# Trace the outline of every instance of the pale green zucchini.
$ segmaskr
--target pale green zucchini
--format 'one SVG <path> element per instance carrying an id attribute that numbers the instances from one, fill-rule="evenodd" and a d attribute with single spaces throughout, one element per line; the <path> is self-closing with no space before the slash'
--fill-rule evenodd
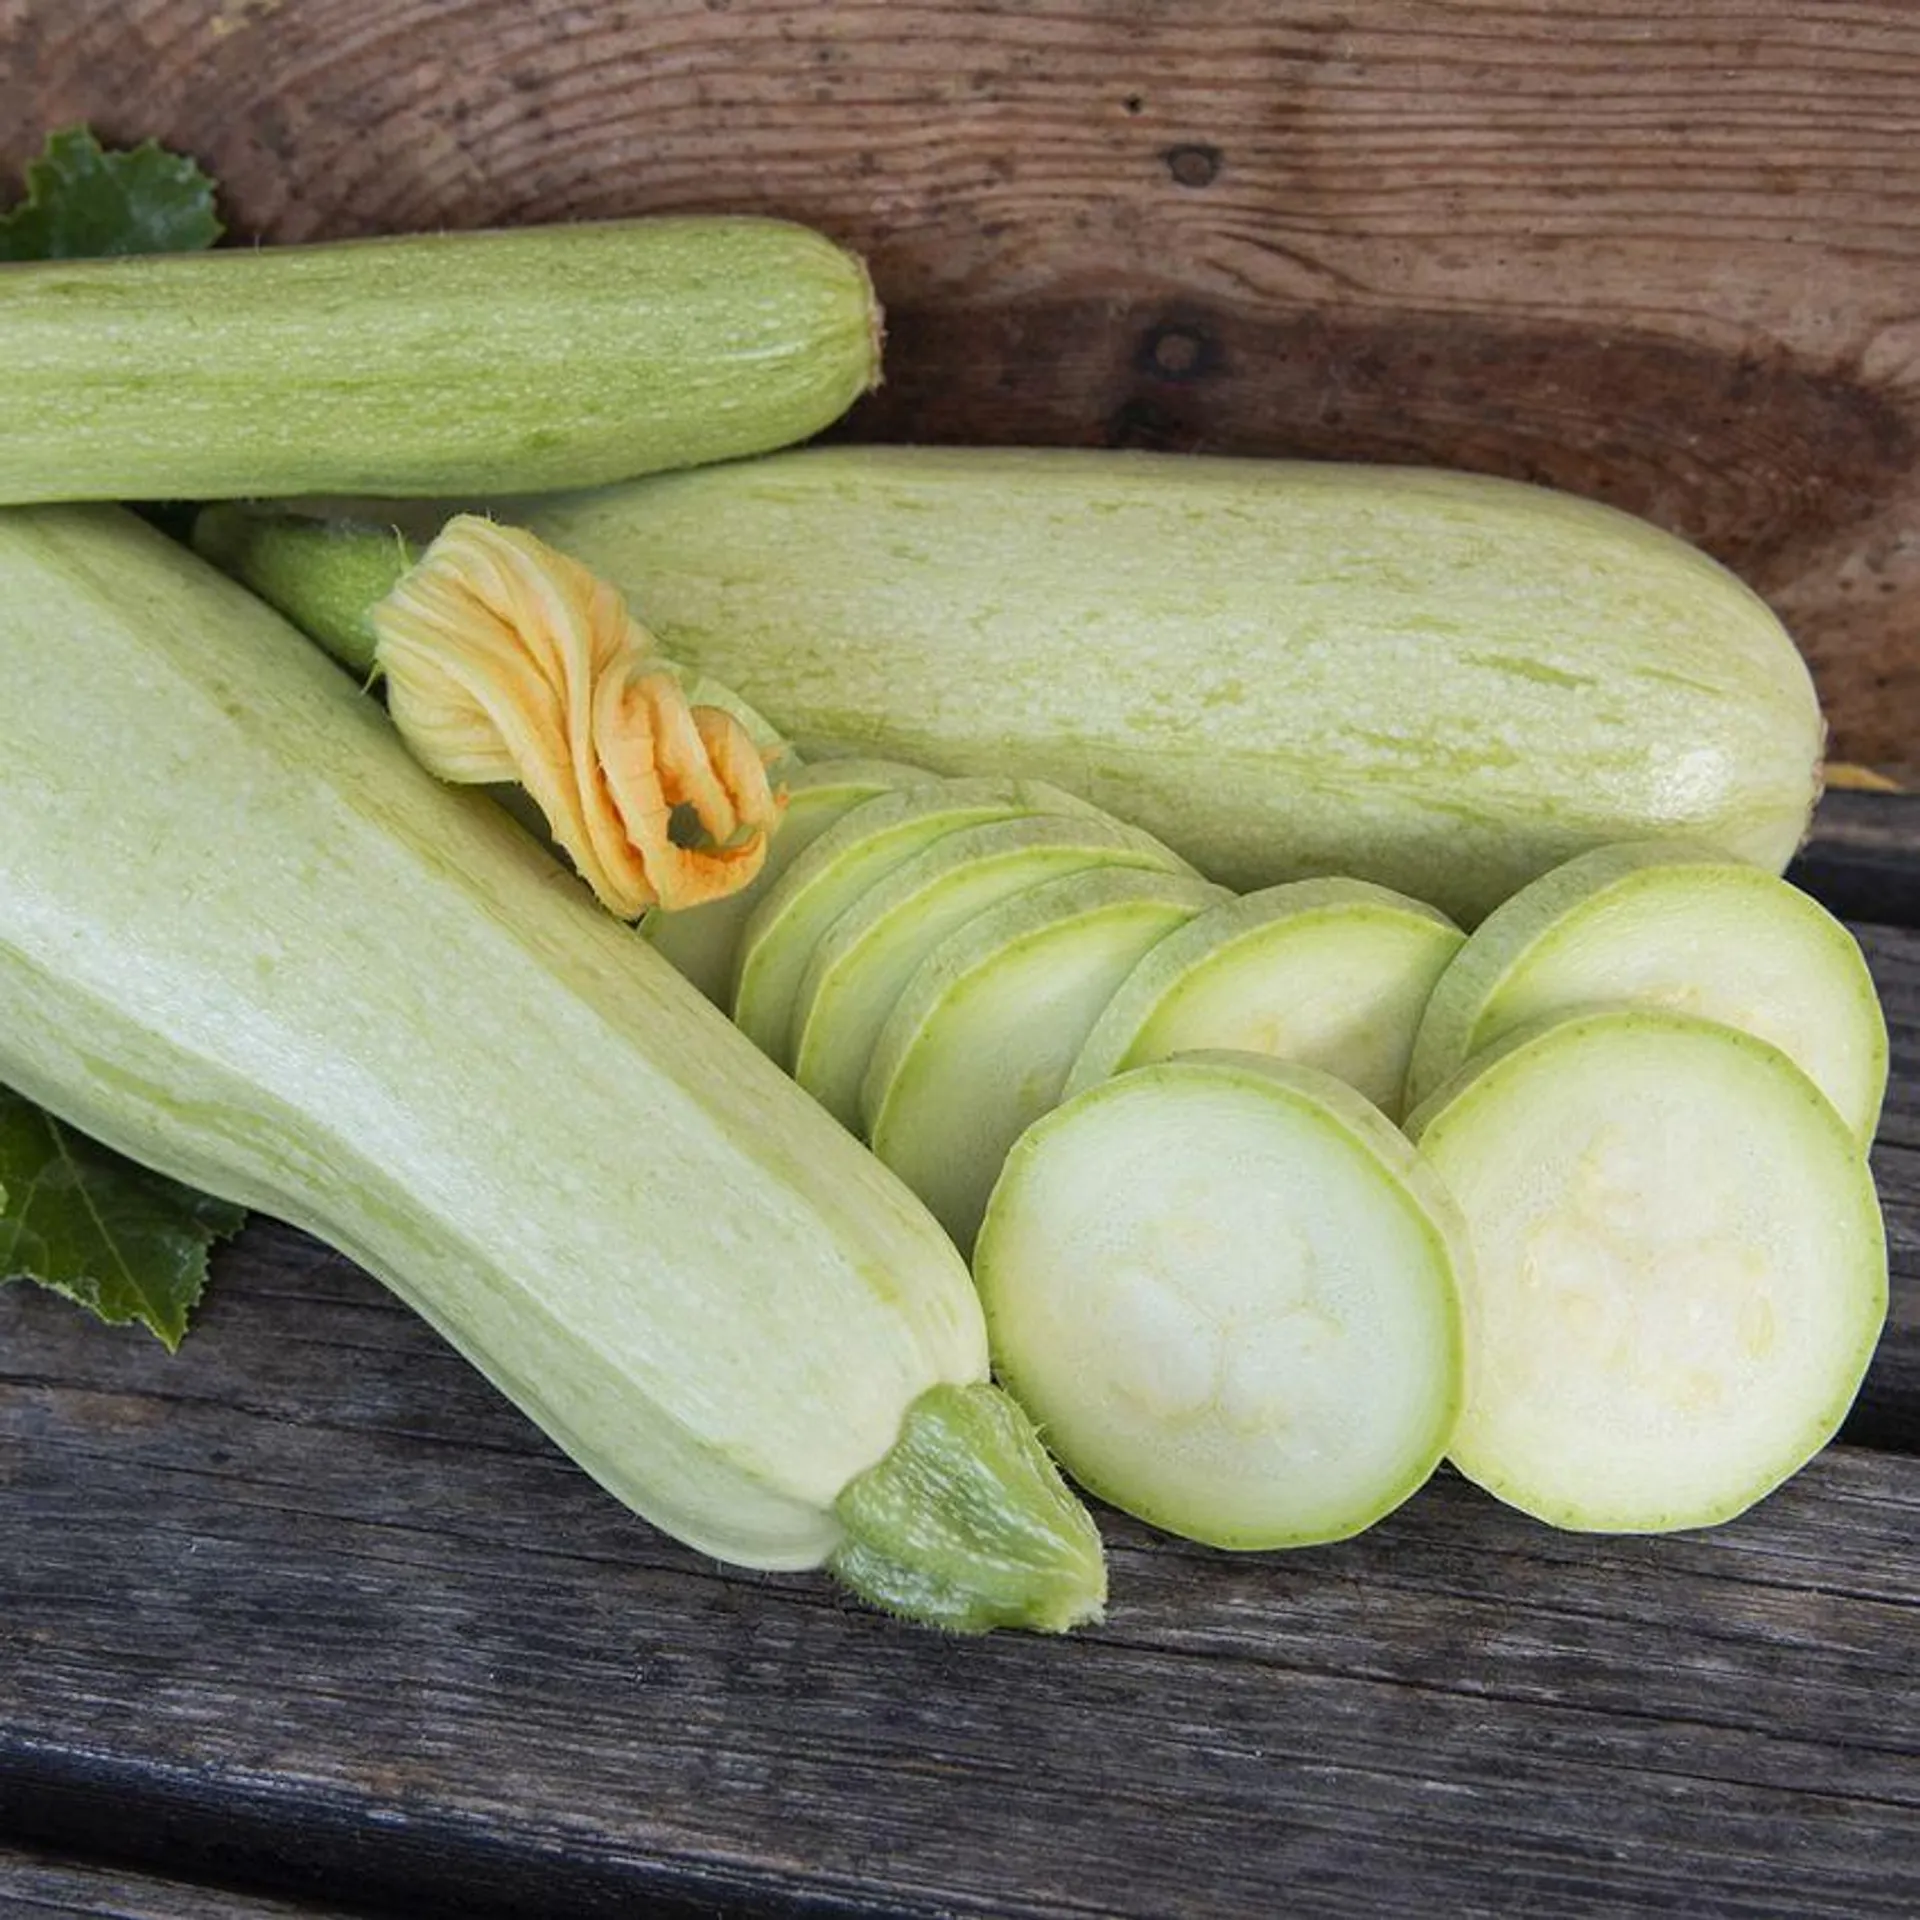
<path id="1" fill-rule="evenodd" d="M 771 837 L 762 871 L 748 886 L 723 899 L 675 913 L 652 912 L 642 924 L 643 936 L 686 978 L 722 1010 L 730 1006 L 740 938 L 750 914 L 797 857 L 816 839 L 856 806 L 883 793 L 935 778 L 901 763 L 867 759 L 823 762 L 790 768 L 783 779 L 788 800 L 777 832 Z"/>
<path id="2" fill-rule="evenodd" d="M 1646 836 L 1694 834 L 1778 872 L 1802 837 L 1815 795 L 1823 732 L 1809 674 L 1781 625 L 1756 596 L 1700 552 L 1629 516 L 1554 492 L 1448 472 L 1130 454 L 831 447 L 510 507 L 509 512 L 619 585 L 668 650 L 736 686 L 801 746 L 886 753 L 952 773 L 1032 775 L 1057 781 L 1165 840 L 1212 877 L 1242 890 L 1319 873 L 1369 878 L 1474 921 L 1540 873 L 1590 846 Z"/>
<path id="3" fill-rule="evenodd" d="M 1002 900 L 950 934 L 922 959 L 895 1003 L 875 1043 L 862 1093 L 862 1115 L 876 1154 L 919 1194 L 962 1248 L 969 1250 L 1006 1154 L 1027 1126 L 1058 1103 L 1068 1072 L 1100 1010 L 1146 950 L 1222 898 L 1222 890 L 1187 874 L 1100 868 L 1049 881 Z"/>
<path id="4" fill-rule="evenodd" d="M 1041 1424 L 1067 1471 L 1103 1498 L 1171 1532 L 1234 1549 L 1293 1547 L 1344 1538 L 1372 1524 L 1426 1482 L 1450 1440 L 1463 1386 L 1456 1272 L 1468 1266 L 1465 1227 L 1435 1175 L 1368 1101 L 1321 1072 L 1236 1052 L 1199 1052 L 1125 1073 L 1070 1100 L 1030 1128 L 1013 1148 L 992 1195 L 974 1257 L 997 1371 Z"/>
<path id="5" fill-rule="evenodd" d="M 760 1567 L 832 1566 L 879 1603 L 953 1627 L 1064 1626 L 1099 1607 L 1099 1543 L 1011 1402 L 986 1385 L 985 1330 L 965 1266 L 923 1207 L 638 938 L 596 907 L 498 807 L 435 781 L 412 761 L 374 702 L 261 604 L 117 508 L 63 508 L 0 514 L 0 689 L 10 729 L 0 788 L 0 1078 L 92 1135 L 195 1186 L 305 1226 L 386 1280 L 620 1499 L 706 1553 Z"/>
<path id="6" fill-rule="evenodd" d="M 1286 883 L 1221 904 L 1151 949 L 1107 1004 L 1074 1064 L 1066 1092 L 1076 1094 L 1117 1072 L 1184 1052 L 1223 1049 L 1266 1055 L 1323 1071 L 1357 1090 L 1391 1119 L 1400 1117 L 1411 1051 L 1429 995 L 1463 942 L 1459 929 L 1436 909 L 1371 883 L 1337 878 Z"/>
<path id="7" fill-rule="evenodd" d="M 1460 1470 L 1503 1500 L 1557 1526 L 1599 1531 L 1651 1532 L 1712 1525 L 1735 1516 L 1805 1464 L 1837 1431 L 1867 1369 L 1888 1306 L 1887 1248 L 1872 1175 L 1846 1122 L 1789 1058 L 1764 1040 L 1710 1020 L 1639 1007 L 1616 1007 L 1523 1027 L 1492 1047 L 1409 1118 L 1408 1131 L 1463 1211 L 1475 1255 L 1466 1294 L 1468 1396 L 1449 1451 Z"/>
<path id="8" fill-rule="evenodd" d="M 313 492 L 465 494 L 572 487 L 782 447 L 826 427 L 878 378 L 879 316 L 863 264 L 808 228 L 764 219 L 688 217 L 0 267 L 0 356 L 9 370 L 9 400 L 0 424 L 0 501 L 295 495 Z"/>
<path id="9" fill-rule="evenodd" d="M 808 963 L 795 998 L 791 1027 L 793 1076 L 845 1125 L 859 1130 L 861 1089 L 879 1033 L 918 965 L 943 938 L 1003 899 L 1053 879 L 1092 868 L 1135 868 L 1192 873 L 1165 845 L 1117 821 L 1092 814 L 1043 816 L 983 824 L 943 837 L 861 894 L 833 922 Z"/>
<path id="10" fill-rule="evenodd" d="M 1814 900 L 1783 880 L 1730 859 L 1717 849 L 1678 843 L 1639 843 L 1595 850 L 1544 876 L 1505 904 L 1478 929 L 1440 979 L 1421 1019 L 1409 1076 L 1408 1103 L 1421 1103 L 1479 1053 L 1513 1030 L 1597 1005 L 1629 1003 L 1700 1015 L 1756 1034 L 1781 1048 L 1824 1090 L 1864 1145 L 1873 1136 L 1889 1070 L 1887 1029 L 1874 982 L 1854 936 Z"/>

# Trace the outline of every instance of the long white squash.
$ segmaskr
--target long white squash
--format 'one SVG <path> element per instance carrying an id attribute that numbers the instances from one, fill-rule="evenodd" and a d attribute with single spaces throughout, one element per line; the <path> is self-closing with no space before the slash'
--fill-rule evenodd
<path id="1" fill-rule="evenodd" d="M 1104 453 L 838 447 L 791 453 L 588 493 L 514 502 L 507 511 L 620 586 L 669 652 L 738 687 L 802 748 L 891 754 L 944 772 L 1036 776 L 1056 781 L 1163 839 L 1213 878 L 1242 890 L 1320 873 L 1369 878 L 1474 921 L 1540 873 L 1592 845 L 1671 834 L 1695 835 L 1778 872 L 1797 846 L 1814 801 L 1823 730 L 1807 669 L 1778 621 L 1754 594 L 1702 553 L 1630 516 L 1561 494 L 1475 476 L 1419 470 Z"/>
<path id="2" fill-rule="evenodd" d="M 495 806 L 437 783 L 413 762 L 373 701 L 254 599 L 117 508 L 60 508 L 0 514 L 0 697 L 9 725 L 0 796 L 0 1078 L 97 1137 L 176 1177 L 309 1228 L 386 1280 L 613 1492 L 664 1528 L 720 1558 L 765 1567 L 832 1566 L 878 1603 L 953 1627 L 1066 1626 L 1100 1606 L 1099 1541 L 1011 1402 L 988 1385 L 982 1316 L 958 1254 L 907 1190 L 764 1059 L 644 942 L 603 913 Z"/>

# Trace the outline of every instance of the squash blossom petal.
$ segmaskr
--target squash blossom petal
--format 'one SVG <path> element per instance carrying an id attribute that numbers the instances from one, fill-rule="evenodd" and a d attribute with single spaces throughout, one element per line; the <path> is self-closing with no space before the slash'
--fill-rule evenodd
<path id="1" fill-rule="evenodd" d="M 520 782 L 545 815 L 551 833 L 605 906 L 627 919 L 656 906 L 675 910 L 726 896 L 757 876 L 784 802 L 770 785 L 764 760 L 739 720 L 717 708 L 691 706 L 676 674 L 653 655 L 653 640 L 615 590 L 591 571 L 522 530 L 464 514 L 452 520 L 371 616 L 392 717 L 415 754 L 439 777 L 459 783 Z M 701 830 L 696 845 L 676 835 L 676 814 L 683 808 Z"/>

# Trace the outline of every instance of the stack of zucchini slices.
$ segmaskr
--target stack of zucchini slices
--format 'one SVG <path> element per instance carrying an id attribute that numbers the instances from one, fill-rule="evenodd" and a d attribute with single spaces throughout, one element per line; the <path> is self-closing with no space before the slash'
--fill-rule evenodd
<path id="1" fill-rule="evenodd" d="M 1834 1435 L 1858 1388 L 1887 1309 L 1885 1237 L 1866 1156 L 1888 1072 L 1885 1025 L 1863 957 L 1846 929 L 1786 881 L 1707 846 L 1668 840 L 1603 848 L 1571 860 L 1506 902 L 1469 937 L 1433 907 L 1362 880 L 1312 878 L 1233 896 L 1148 835 L 1044 782 L 941 778 L 892 762 L 843 760 L 797 769 L 773 859 L 749 893 L 649 925 L 657 946 L 919 1194 L 973 1260 L 998 1369 L 1084 1487 L 1160 1527 L 1226 1548 L 1288 1548 L 1351 1536 L 1401 1504 L 1444 1459 L 1504 1501 L 1560 1527 L 1642 1533 L 1728 1520 L 1804 1465 Z"/>

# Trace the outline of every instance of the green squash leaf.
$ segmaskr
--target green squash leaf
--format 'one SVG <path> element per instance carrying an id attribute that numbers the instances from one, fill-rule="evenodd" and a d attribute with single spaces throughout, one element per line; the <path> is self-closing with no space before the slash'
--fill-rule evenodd
<path id="1" fill-rule="evenodd" d="M 245 1210 L 205 1196 L 142 1168 L 65 1126 L 18 1095 L 0 1088 L 0 1282 L 28 1279 L 76 1301 L 110 1324 L 144 1323 L 171 1350 L 177 1348 L 206 1280 L 211 1244 L 240 1230 Z"/>
<path id="2" fill-rule="evenodd" d="M 215 211 L 213 182 L 191 159 L 170 152 L 150 140 L 131 150 L 106 150 L 88 128 L 76 127 L 50 134 L 40 157 L 25 168 L 26 197 L 0 220 L 0 260 L 16 261 L 197 250 L 212 245 L 224 229 Z"/>
<path id="3" fill-rule="evenodd" d="M 0 1281 L 37 1281 L 121 1328 L 136 1320 L 153 1330 L 171 1353 L 186 1330 L 186 1317 L 207 1282 L 207 1249 L 239 1231 L 247 1211 L 150 1173 L 38 1110 L 32 1101 L 0 1088 Z"/>
<path id="4" fill-rule="evenodd" d="M 240 1229 L 245 1212 L 149 1172 L 68 1128 L 21 1097 L 0 1086 L 0 1281 L 29 1280 L 63 1294 L 112 1324 L 143 1323 L 170 1349 L 177 1348 L 206 1280 L 209 1247 Z M 214 210 L 214 184 L 194 162 L 149 141 L 129 151 L 105 151 L 89 129 L 73 128 L 50 135 L 40 158 L 26 167 L 26 198 L 0 218 L 0 260 L 13 261 L 194 250 L 212 245 L 223 230 Z"/>

